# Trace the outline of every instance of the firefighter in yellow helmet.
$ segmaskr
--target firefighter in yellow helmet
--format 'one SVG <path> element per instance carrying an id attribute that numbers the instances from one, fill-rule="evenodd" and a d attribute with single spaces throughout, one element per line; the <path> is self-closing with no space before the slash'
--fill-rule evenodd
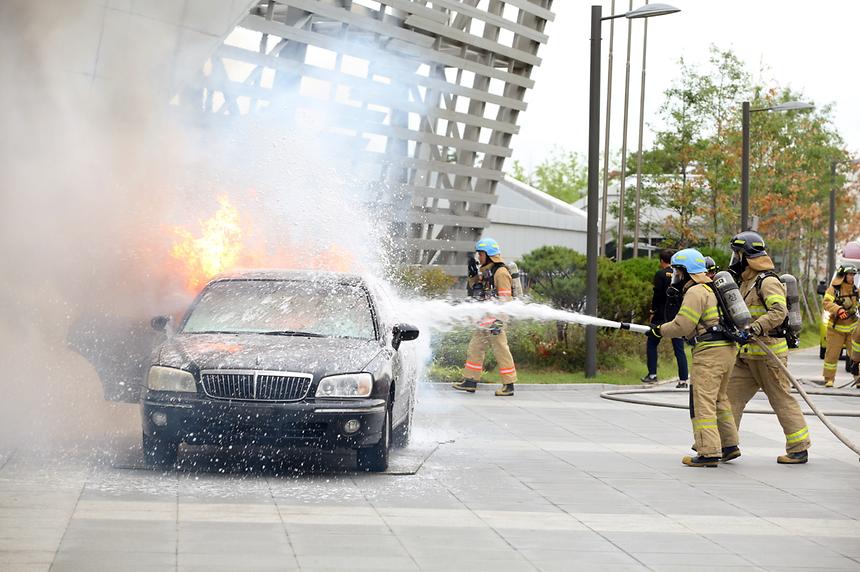
<path id="1" fill-rule="evenodd" d="M 463 372 L 463 380 L 452 385 L 455 389 L 471 393 L 475 392 L 483 371 L 483 361 L 487 350 L 491 348 L 498 364 L 503 386 L 495 392 L 495 396 L 514 396 L 514 383 L 517 379 L 516 367 L 508 345 L 504 323 L 498 317 L 488 315 L 481 319 L 470 341 L 467 352 L 467 357 Z M 469 277 L 468 290 L 472 296 L 481 300 L 494 299 L 502 301 L 509 301 L 513 299 L 513 277 L 502 259 L 499 244 L 494 239 L 484 238 L 475 245 L 480 266 L 476 274 Z"/>
<path id="2" fill-rule="evenodd" d="M 798 464 L 807 462 L 810 444 L 809 429 L 797 402 L 790 392 L 791 383 L 780 367 L 757 345 L 752 343 L 741 346 L 729 384 L 728 393 L 736 423 L 739 427 L 745 406 L 759 389 L 763 390 L 781 425 L 786 439 L 786 454 L 778 457 L 777 462 L 781 464 Z M 787 363 L 788 343 L 786 338 L 776 336 L 774 330 L 783 324 L 788 312 L 785 288 L 774 271 L 774 263 L 768 255 L 763 238 L 757 232 L 745 231 L 735 236 L 730 243 L 733 253 L 729 269 L 739 281 L 740 291 L 753 319 L 749 331 L 767 346 L 783 363 Z"/>
<path id="3" fill-rule="evenodd" d="M 858 290 L 854 282 L 858 270 L 855 266 L 846 264 L 838 267 L 836 275 L 833 279 L 824 296 L 823 303 L 824 309 L 829 315 L 826 338 L 826 349 L 823 367 L 823 375 L 826 387 L 833 387 L 839 359 L 843 348 L 846 348 L 846 359 L 852 359 L 851 340 L 857 324 L 858 296 Z"/>
<path id="4" fill-rule="evenodd" d="M 727 393 L 727 388 L 736 352 L 736 344 L 720 327 L 720 309 L 705 262 L 705 258 L 698 250 L 687 248 L 672 255 L 673 286 L 683 289 L 683 301 L 676 317 L 668 323 L 652 326 L 649 336 L 676 338 L 682 337 L 692 344 L 692 383 L 690 387 L 690 412 L 697 456 L 686 456 L 681 460 L 684 465 L 696 467 L 716 467 L 721 460 L 728 461 L 740 456 L 737 431 Z"/>

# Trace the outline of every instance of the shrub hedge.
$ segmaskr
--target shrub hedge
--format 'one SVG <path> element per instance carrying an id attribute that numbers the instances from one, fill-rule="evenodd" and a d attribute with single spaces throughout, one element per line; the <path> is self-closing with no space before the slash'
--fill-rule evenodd
<path id="1" fill-rule="evenodd" d="M 532 299 L 566 310 L 580 312 L 584 310 L 586 257 L 566 247 L 546 246 L 525 254 L 517 263 L 526 278 L 524 285 Z M 509 324 L 507 331 L 510 349 L 519 368 L 582 371 L 585 359 L 584 328 L 574 324 L 521 321 Z M 626 260 L 618 264 L 602 257 L 598 264 L 598 316 L 611 320 L 647 323 L 654 274 L 659 267 L 657 257 Z M 436 333 L 433 337 L 433 370 L 446 379 L 458 379 L 465 360 L 467 348 L 473 329 L 458 328 L 444 333 Z M 642 358 L 644 372 L 645 336 L 625 331 L 603 329 L 598 332 L 598 366 L 603 369 L 616 367 L 625 357 L 638 356 Z M 453 284 L 453 280 L 436 272 L 418 270 L 413 267 L 399 275 L 400 286 L 430 296 L 440 296 Z M 661 344 L 661 363 L 668 364 L 671 359 L 671 344 Z M 498 367 L 491 351 L 483 363 L 486 371 Z"/>

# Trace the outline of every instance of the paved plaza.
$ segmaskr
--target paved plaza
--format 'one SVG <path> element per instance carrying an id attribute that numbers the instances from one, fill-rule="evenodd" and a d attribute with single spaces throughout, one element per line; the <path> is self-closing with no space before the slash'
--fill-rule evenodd
<path id="1" fill-rule="evenodd" d="M 327 455 L 275 457 L 263 450 L 250 459 L 225 451 L 182 451 L 180 467 L 165 473 L 142 468 L 138 440 L 132 430 L 117 440 L 64 452 L 7 450 L 0 453 L 0 570 L 53 571 L 113 570 L 481 570 L 504 571 L 631 570 L 860 570 L 860 465 L 856 456 L 832 437 L 817 419 L 809 418 L 814 444 L 808 466 L 778 466 L 774 459 L 783 449 L 782 433 L 773 415 L 746 415 L 742 428 L 743 458 L 717 469 L 694 469 L 680 465 L 691 441 L 687 411 L 613 402 L 599 398 L 602 386 L 533 389 L 523 387 L 514 398 L 495 398 L 489 385 L 474 395 L 459 394 L 444 386 L 420 387 L 414 445 L 396 455 L 389 474 L 360 474 L 349 469 L 349 460 Z M 820 363 L 809 351 L 793 356 L 794 367 L 813 378 Z M 817 397 L 824 409 L 859 409 L 850 398 Z M 860 418 L 833 419 L 856 442 L 860 442 Z"/>

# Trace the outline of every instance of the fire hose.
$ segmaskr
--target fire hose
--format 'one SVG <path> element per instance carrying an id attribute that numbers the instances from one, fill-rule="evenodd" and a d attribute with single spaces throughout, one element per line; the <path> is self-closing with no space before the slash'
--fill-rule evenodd
<path id="1" fill-rule="evenodd" d="M 768 346 L 756 338 L 754 342 L 766 352 L 770 358 L 774 360 L 788 377 L 798 392 L 803 398 L 815 414 L 828 429 L 844 444 L 856 454 L 860 455 L 860 449 L 849 439 L 842 434 L 840 430 L 831 423 L 825 414 L 820 411 L 810 398 L 799 382 L 794 377 L 790 372 L 787 367 L 772 351 Z"/>
<path id="2" fill-rule="evenodd" d="M 765 343 L 760 340 L 753 338 L 751 341 L 759 346 L 780 368 L 786 375 L 796 390 L 808 405 L 812 411 L 835 437 L 856 454 L 860 457 L 860 448 L 831 423 L 826 414 L 817 407 L 799 382 L 791 373 L 787 367 L 773 352 Z M 660 404 L 643 400 L 622 399 L 616 396 L 637 392 L 640 390 L 615 390 L 601 393 L 601 397 L 605 399 L 660 406 L 686 409 L 686 406 L 671 404 Z M 628 329 L 635 332 L 646 333 L 650 331 L 649 327 L 637 324 L 617 323 L 617 326 L 603 326 L 607 327 L 614 327 L 618 329 Z M 830 415 L 839 416 L 860 416 L 852 413 L 835 412 Z M 646 390 L 650 393 L 670 391 L 674 394 L 675 390 Z M 750 411 L 754 413 L 764 413 L 764 411 Z M 842 395 L 846 395 L 843 391 Z M 847 394 L 853 396 L 855 394 Z"/>

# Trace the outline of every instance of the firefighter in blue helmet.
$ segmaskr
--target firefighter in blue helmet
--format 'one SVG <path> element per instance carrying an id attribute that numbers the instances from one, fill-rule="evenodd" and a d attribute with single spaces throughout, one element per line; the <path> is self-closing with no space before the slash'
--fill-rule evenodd
<path id="1" fill-rule="evenodd" d="M 661 325 L 654 324 L 649 335 L 653 337 L 684 337 L 692 346 L 692 382 L 690 390 L 690 413 L 697 457 L 685 456 L 681 463 L 694 467 L 716 467 L 721 460 L 726 461 L 740 456 L 737 431 L 727 390 L 736 352 L 735 342 L 720 328 L 720 310 L 716 294 L 703 255 L 697 250 L 688 248 L 677 252 L 671 258 L 673 273 L 672 285 L 683 292 L 683 299 L 677 315 L 672 321 Z"/>
<path id="2" fill-rule="evenodd" d="M 463 374 L 464 380 L 452 385 L 458 390 L 474 393 L 483 371 L 483 360 L 487 350 L 491 348 L 498 364 L 503 387 L 496 391 L 495 396 L 514 396 L 514 383 L 517 379 L 516 367 L 508 345 L 504 323 L 497 316 L 487 315 L 480 320 L 469 344 Z M 470 273 L 467 288 L 470 295 L 480 300 L 490 300 L 509 301 L 513 299 L 513 278 L 502 258 L 499 243 L 491 238 L 483 238 L 475 244 L 479 263 L 470 262 Z"/>

